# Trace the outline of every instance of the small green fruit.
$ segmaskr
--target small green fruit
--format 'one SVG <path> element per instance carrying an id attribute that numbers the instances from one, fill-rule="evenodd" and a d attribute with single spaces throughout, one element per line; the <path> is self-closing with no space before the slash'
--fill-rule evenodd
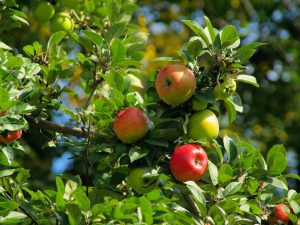
<path id="1" fill-rule="evenodd" d="M 55 9 L 53 5 L 48 2 L 43 2 L 45 1 L 41 2 L 40 2 L 36 8 L 33 13 L 34 17 L 39 21 L 45 23 L 49 21 L 53 16 L 55 12 Z"/>
<path id="2" fill-rule="evenodd" d="M 218 100 L 224 100 L 231 96 L 235 91 L 236 89 L 236 82 L 230 77 L 226 77 L 223 82 L 216 85 L 214 89 L 214 95 L 217 101 Z"/>
<path id="3" fill-rule="evenodd" d="M 136 192 L 140 194 L 147 193 L 153 190 L 157 186 L 158 182 L 158 175 L 156 170 L 151 167 L 140 167 L 136 168 L 133 168 L 130 172 L 127 178 L 128 183 Z"/>
<path id="4" fill-rule="evenodd" d="M 194 98 L 192 101 L 192 109 L 195 111 L 199 111 L 203 110 L 207 108 L 208 103 L 206 102 L 201 101 Z"/>
<path id="5" fill-rule="evenodd" d="M 56 13 L 53 18 L 50 22 L 50 28 L 51 32 L 64 31 L 72 31 L 74 28 L 74 21 L 69 14 L 64 12 L 59 12 L 61 13 Z"/>

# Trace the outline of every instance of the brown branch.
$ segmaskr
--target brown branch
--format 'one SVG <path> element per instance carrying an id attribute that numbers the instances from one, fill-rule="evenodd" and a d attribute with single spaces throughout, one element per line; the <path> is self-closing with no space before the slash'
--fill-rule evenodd
<path id="1" fill-rule="evenodd" d="M 93 135 L 97 135 L 99 136 L 101 134 L 95 133 L 97 132 L 92 130 L 88 133 L 83 127 L 82 129 L 80 128 L 67 125 L 59 124 L 53 122 L 30 116 L 25 116 L 25 119 L 31 124 L 41 129 L 55 132 L 73 136 L 86 138 L 90 135 L 89 134 Z"/>

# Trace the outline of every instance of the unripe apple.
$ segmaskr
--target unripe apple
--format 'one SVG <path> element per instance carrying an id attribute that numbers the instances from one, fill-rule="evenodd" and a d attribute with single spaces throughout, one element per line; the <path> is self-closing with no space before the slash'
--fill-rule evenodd
<path id="1" fill-rule="evenodd" d="M 218 136 L 219 130 L 219 124 L 218 119 L 215 114 L 211 111 L 207 109 L 202 111 L 201 111 L 194 114 L 189 118 L 189 121 L 187 127 L 187 133 L 189 137 L 190 138 L 194 140 L 205 139 L 214 139 Z"/>
<path id="2" fill-rule="evenodd" d="M 0 142 L 4 143 L 5 144 L 10 144 L 17 140 L 18 139 L 22 136 L 22 130 L 19 130 L 15 131 L 8 131 L 7 135 L 5 136 L 4 136 L 0 134 Z"/>
<path id="3" fill-rule="evenodd" d="M 144 112 L 140 109 L 135 107 L 129 107 L 119 112 L 116 116 L 116 120 L 113 124 L 113 128 L 115 133 L 120 140 L 125 143 L 129 144 L 134 143 L 142 138 L 148 133 L 150 126 L 150 122 L 148 118 Z"/>
<path id="4" fill-rule="evenodd" d="M 196 89 L 196 81 L 194 73 L 189 69 L 184 66 L 180 65 L 169 65 L 161 69 L 156 79 L 155 85 L 159 96 L 163 101 L 173 107 L 177 106 L 182 103 L 186 102 L 190 98 L 191 98 Z"/>
<path id="5" fill-rule="evenodd" d="M 156 170 L 151 167 L 139 167 L 137 168 L 133 168 L 130 172 L 127 178 L 128 183 L 136 192 L 141 194 L 150 192 L 151 191 L 157 186 L 158 182 L 158 175 L 156 172 Z"/>
<path id="6" fill-rule="evenodd" d="M 76 9 L 78 6 L 78 0 L 60 0 L 61 5 L 64 7 L 72 9 Z"/>
<path id="7" fill-rule="evenodd" d="M 182 182 L 191 181 L 196 181 L 200 180 L 202 176 L 205 172 L 207 168 L 208 163 L 208 159 L 207 155 L 205 151 L 201 146 L 194 144 L 185 144 L 175 149 L 171 156 L 170 163 L 170 168 L 173 175 L 177 180 Z"/>
<path id="8" fill-rule="evenodd" d="M 274 213 L 275 219 L 278 224 L 278 222 L 282 222 L 286 223 L 290 221 L 290 219 L 287 213 L 291 213 L 291 211 L 289 207 L 285 204 L 281 203 L 281 204 L 276 205 L 274 209 Z"/>
<path id="9" fill-rule="evenodd" d="M 230 77 L 225 77 L 223 81 L 224 82 L 219 83 L 215 86 L 213 92 L 214 90 L 214 95 L 217 101 L 218 100 L 224 100 L 231 96 L 235 91 L 236 89 L 236 84 L 235 80 Z"/>
<path id="10" fill-rule="evenodd" d="M 53 16 L 55 12 L 55 8 L 54 7 L 51 3 L 45 1 L 41 1 L 36 8 L 33 13 L 34 17 L 39 21 L 45 23 L 49 21 Z"/>
<path id="11" fill-rule="evenodd" d="M 74 28 L 74 21 L 68 13 L 62 12 L 58 12 L 60 13 L 56 13 L 50 22 L 50 28 L 51 32 L 64 31 L 72 31 Z"/>
<path id="12" fill-rule="evenodd" d="M 192 101 L 192 109 L 195 111 L 200 111 L 206 109 L 208 104 L 207 102 L 200 101 L 200 100 L 193 98 Z"/>

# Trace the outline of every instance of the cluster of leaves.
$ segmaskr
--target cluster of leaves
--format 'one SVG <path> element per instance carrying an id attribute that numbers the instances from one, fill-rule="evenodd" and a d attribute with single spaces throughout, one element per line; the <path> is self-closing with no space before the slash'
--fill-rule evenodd
<path id="1" fill-rule="evenodd" d="M 11 48 L 4 44 L 0 45 L 0 109 L 10 111 L 7 115 L 0 117 L 0 132 L 28 128 L 28 118 L 50 119 L 52 110 L 59 110 L 88 132 L 97 130 L 95 137 L 89 134 L 86 140 L 72 140 L 63 144 L 82 148 L 82 151 L 74 151 L 74 157 L 79 162 L 85 161 L 87 168 L 87 176 L 82 183 L 82 177 L 64 174 L 56 177 L 56 190 L 30 190 L 30 172 L 13 160 L 13 152 L 23 147 L 17 143 L 10 146 L 1 145 L 0 170 L 0 220 L 1 224 L 42 224 L 46 223 L 67 224 L 188 224 L 262 224 L 267 221 L 274 205 L 280 202 L 289 203 L 293 210 L 292 220 L 296 221 L 300 210 L 298 193 L 288 189 L 286 178 L 300 178 L 296 175 L 282 175 L 287 166 L 286 153 L 282 146 L 273 146 L 265 160 L 259 150 L 238 139 L 225 136 L 223 140 L 223 148 L 216 140 L 198 142 L 206 149 L 210 159 L 208 171 L 200 182 L 177 183 L 170 174 L 168 163 L 170 154 L 178 143 L 192 142 L 186 137 L 186 126 L 189 114 L 193 113 L 190 100 L 174 109 L 159 101 L 154 85 L 154 77 L 149 77 L 147 90 L 141 91 L 136 90 L 129 75 L 140 77 L 143 73 L 140 68 L 146 35 L 137 31 L 137 27 L 130 23 L 132 14 L 136 7 L 133 3 L 119 0 L 91 1 L 95 7 L 81 11 L 89 18 L 90 28 L 79 26 L 77 30 L 68 33 L 62 31 L 52 34 L 45 48 L 38 42 L 24 46 L 23 51 L 27 56 L 12 53 Z M 193 97 L 208 103 L 211 110 L 219 111 L 219 104 L 214 97 L 212 88 L 226 76 L 232 76 L 238 81 L 249 83 L 258 86 L 253 76 L 242 74 L 244 68 L 243 64 L 253 55 L 260 42 L 238 48 L 240 43 L 240 37 L 234 26 L 228 25 L 218 32 L 205 17 L 206 25 L 204 29 L 193 21 L 183 21 L 198 35 L 191 38 L 179 53 L 183 62 L 194 71 L 197 77 L 197 91 Z M 137 106 L 145 110 L 152 122 L 153 127 L 146 138 L 132 145 L 124 145 L 114 137 L 111 126 L 116 112 L 128 106 Z M 149 164 L 155 167 L 160 178 L 159 185 L 155 190 L 142 196 L 138 195 L 126 184 L 125 179 L 131 168 Z M 236 93 L 225 101 L 231 123 L 236 117 L 236 111 L 242 112 L 240 97 Z M 62 104 L 65 95 L 85 102 L 82 107 L 74 110 Z M 54 132 L 49 131 L 53 137 L 50 145 L 55 146 L 56 138 L 61 138 Z M 201 60 L 207 60 L 209 68 L 200 67 Z M 78 88 L 85 97 L 78 96 Z M 82 72 L 76 75 L 78 69 Z"/>

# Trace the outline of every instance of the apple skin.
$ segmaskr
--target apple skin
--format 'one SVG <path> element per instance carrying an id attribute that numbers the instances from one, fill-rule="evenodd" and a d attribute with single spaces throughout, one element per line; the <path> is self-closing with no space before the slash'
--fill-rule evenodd
<path id="1" fill-rule="evenodd" d="M 130 172 L 127 178 L 127 181 L 130 186 L 138 193 L 141 194 L 147 193 L 155 189 L 158 183 L 158 175 L 152 175 L 153 168 L 151 167 L 136 167 L 138 168 L 133 168 Z M 149 175 L 151 176 L 147 176 L 147 174 Z"/>
<path id="2" fill-rule="evenodd" d="M 60 13 L 56 13 L 50 22 L 50 28 L 51 32 L 64 31 L 72 31 L 74 28 L 74 21 L 68 13 L 62 12 L 58 12 Z"/>
<path id="3" fill-rule="evenodd" d="M 45 23 L 49 21 L 53 16 L 55 12 L 55 8 L 54 7 L 51 3 L 45 1 L 41 1 L 36 8 L 33 13 L 34 17 L 39 21 Z"/>
<path id="4" fill-rule="evenodd" d="M 134 143 L 144 137 L 148 132 L 150 128 L 150 122 L 148 118 L 144 112 L 140 109 L 135 107 L 129 107 L 119 112 L 116 116 L 116 120 L 113 124 L 113 129 L 115 133 L 120 140 L 125 143 L 130 144 Z"/>
<path id="5" fill-rule="evenodd" d="M 190 98 L 191 98 L 196 89 L 196 81 L 194 73 L 189 69 L 181 65 L 173 65 L 169 65 L 160 70 L 159 74 L 157 76 L 155 84 L 159 97 L 166 103 L 173 107 L 177 106 L 182 103 L 186 102 Z"/>
<path id="6" fill-rule="evenodd" d="M 3 115 L 3 116 L 7 114 L 7 111 L 6 110 L 2 110 L 1 112 L 0 110 L 0 114 Z"/>
<path id="7" fill-rule="evenodd" d="M 187 127 L 187 133 L 189 137 L 190 138 L 194 140 L 205 139 L 214 139 L 218 136 L 219 130 L 219 124 L 218 119 L 215 114 L 211 111 L 207 109 L 202 111 L 201 111 L 194 114 L 189 118 L 189 121 Z"/>
<path id="8" fill-rule="evenodd" d="M 291 211 L 289 207 L 285 204 L 281 203 L 281 204 L 276 205 L 274 209 L 274 214 L 276 222 L 284 222 L 286 223 L 290 221 L 290 219 L 287 213 L 287 212 L 291 213 Z"/>
<path id="9" fill-rule="evenodd" d="M 197 181 L 201 179 L 207 168 L 208 163 L 208 159 L 207 155 L 205 151 L 201 146 L 194 144 L 185 144 L 175 149 L 171 156 L 170 163 L 170 168 L 173 175 L 177 180 L 181 182 L 192 181 Z"/>
<path id="10" fill-rule="evenodd" d="M 206 109 L 208 104 L 207 102 L 200 101 L 194 98 L 192 100 L 192 109 L 195 111 L 200 111 Z"/>
<path id="11" fill-rule="evenodd" d="M 18 130 L 16 131 L 8 131 L 8 133 L 6 137 L 2 135 L 0 135 L 0 142 L 5 143 L 3 144 L 7 144 L 7 145 L 12 143 L 18 139 L 22 136 L 22 130 Z"/>

